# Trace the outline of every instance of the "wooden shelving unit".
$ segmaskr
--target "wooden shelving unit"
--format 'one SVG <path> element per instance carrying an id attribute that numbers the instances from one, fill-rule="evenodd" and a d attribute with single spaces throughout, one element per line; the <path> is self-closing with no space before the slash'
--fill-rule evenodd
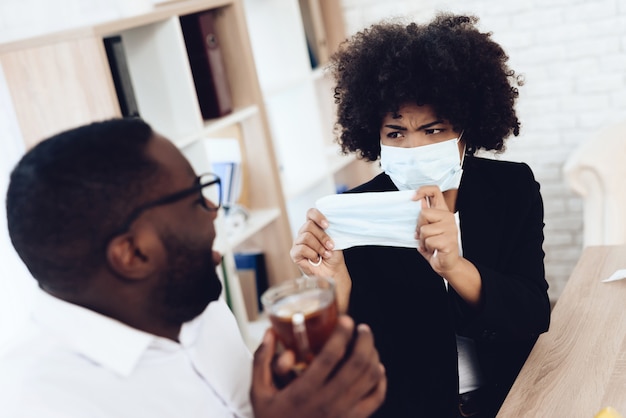
<path id="1" fill-rule="evenodd" d="M 329 57 L 346 37 L 340 1 L 332 0 L 244 0 L 246 16 L 251 37 L 251 44 L 272 134 L 284 194 L 292 232 L 297 231 L 304 221 L 307 209 L 314 206 L 315 200 L 324 195 L 335 193 L 338 186 L 353 187 L 373 177 L 377 166 L 356 160 L 353 156 L 340 155 L 338 146 L 334 141 L 335 107 L 331 81 L 323 69 Z M 310 58 L 310 50 L 315 58 Z"/>

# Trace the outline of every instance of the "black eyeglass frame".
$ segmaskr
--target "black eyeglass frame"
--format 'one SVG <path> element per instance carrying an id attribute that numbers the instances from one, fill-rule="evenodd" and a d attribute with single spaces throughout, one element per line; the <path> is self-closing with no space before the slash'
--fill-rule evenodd
<path id="1" fill-rule="evenodd" d="M 222 190 L 220 177 L 213 173 L 207 172 L 196 177 L 197 184 L 191 187 L 162 197 L 150 202 L 143 204 L 132 211 L 131 213 L 117 230 L 111 237 L 113 237 L 129 230 L 132 223 L 144 212 L 152 208 L 173 203 L 202 190 L 203 189 L 212 185 L 217 184 L 218 186 L 218 201 L 212 206 L 207 205 L 205 197 L 201 202 L 202 206 L 209 211 L 216 211 L 220 209 L 222 200 Z M 212 176 L 213 179 L 205 183 L 200 183 L 201 179 L 206 176 Z"/>

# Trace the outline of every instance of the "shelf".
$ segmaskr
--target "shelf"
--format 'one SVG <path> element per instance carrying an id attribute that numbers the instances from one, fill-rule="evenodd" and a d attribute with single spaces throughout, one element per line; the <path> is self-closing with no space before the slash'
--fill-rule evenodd
<path id="1" fill-rule="evenodd" d="M 324 78 L 325 76 L 326 71 L 326 67 L 321 66 L 323 67 L 318 67 L 312 70 L 312 71 L 311 75 L 313 80 L 317 80 L 316 81 Z"/>
<path id="2" fill-rule="evenodd" d="M 235 109 L 232 113 L 221 118 L 208 121 L 206 121 L 202 132 L 208 135 L 234 124 L 240 123 L 258 114 L 260 109 L 255 105 L 250 105 L 252 106 L 243 107 L 239 109 Z"/>
<path id="3" fill-rule="evenodd" d="M 167 19 L 172 16 L 180 16 L 194 13 L 206 10 L 232 6 L 233 0 L 179 0 L 173 2 L 156 6 L 150 10 L 141 11 L 135 15 L 128 16 L 112 21 L 97 24 L 92 27 L 93 33 L 98 36 L 107 36 L 142 26 L 150 25 Z"/>
<path id="4" fill-rule="evenodd" d="M 281 211 L 277 208 L 271 208 L 269 209 L 258 209 L 250 211 L 245 227 L 229 235 L 227 239 L 230 247 L 234 248 L 244 243 L 245 241 L 280 217 Z"/>
<path id="5" fill-rule="evenodd" d="M 199 133 L 175 140 L 174 141 L 179 148 L 185 147 L 206 136 L 210 136 L 219 131 L 235 124 L 243 122 L 250 118 L 259 114 L 259 109 L 257 105 L 253 105 L 237 109 L 236 109 L 229 115 L 219 118 L 205 121 L 204 126 Z"/>
<path id="6" fill-rule="evenodd" d="M 167 4 L 157 5 L 152 9 L 139 10 L 135 13 L 117 18 L 109 17 L 94 23 L 77 25 L 70 28 L 66 28 L 45 33 L 38 33 L 33 36 L 18 36 L 6 39 L 0 37 L 0 54 L 15 51 L 23 50 L 53 44 L 89 38 L 95 38 L 111 36 L 127 30 L 160 22 L 165 20 L 172 16 L 182 15 L 210 9 L 232 6 L 234 0 L 176 0 Z"/>
<path id="7" fill-rule="evenodd" d="M 228 252 L 232 252 L 234 248 L 241 245 L 258 233 L 264 228 L 268 226 L 281 217 L 281 211 L 277 208 L 271 208 L 267 209 L 256 209 L 248 211 L 248 218 L 245 223 L 233 230 L 228 228 L 229 221 L 225 216 L 221 209 L 219 217 L 215 222 L 217 235 L 214 245 L 215 250 L 223 254 Z"/>

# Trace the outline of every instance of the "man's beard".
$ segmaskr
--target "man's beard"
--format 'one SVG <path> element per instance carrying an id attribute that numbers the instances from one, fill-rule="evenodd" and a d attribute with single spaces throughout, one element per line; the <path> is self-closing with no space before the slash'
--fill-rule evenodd
<path id="1" fill-rule="evenodd" d="M 156 289 L 155 302 L 159 304 L 156 308 L 161 314 L 162 319 L 171 324 L 178 325 L 191 320 L 203 312 L 209 303 L 218 299 L 222 290 L 222 284 L 216 272 L 216 267 L 213 261 L 211 249 L 209 245 L 202 246 L 186 244 L 172 234 L 164 234 L 162 240 L 168 255 L 168 269 L 163 273 L 162 284 Z"/>

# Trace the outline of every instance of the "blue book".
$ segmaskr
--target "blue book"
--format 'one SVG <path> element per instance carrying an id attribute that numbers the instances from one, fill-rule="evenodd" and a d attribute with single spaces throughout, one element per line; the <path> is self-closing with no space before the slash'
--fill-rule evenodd
<path id="1" fill-rule="evenodd" d="M 237 271 L 249 271 L 254 272 L 255 279 L 254 282 L 256 286 L 256 295 L 259 313 L 262 309 L 262 306 L 260 298 L 263 293 L 268 287 L 268 280 L 265 260 L 263 252 L 257 251 L 247 251 L 245 252 L 239 252 L 234 254 L 235 263 Z"/>

